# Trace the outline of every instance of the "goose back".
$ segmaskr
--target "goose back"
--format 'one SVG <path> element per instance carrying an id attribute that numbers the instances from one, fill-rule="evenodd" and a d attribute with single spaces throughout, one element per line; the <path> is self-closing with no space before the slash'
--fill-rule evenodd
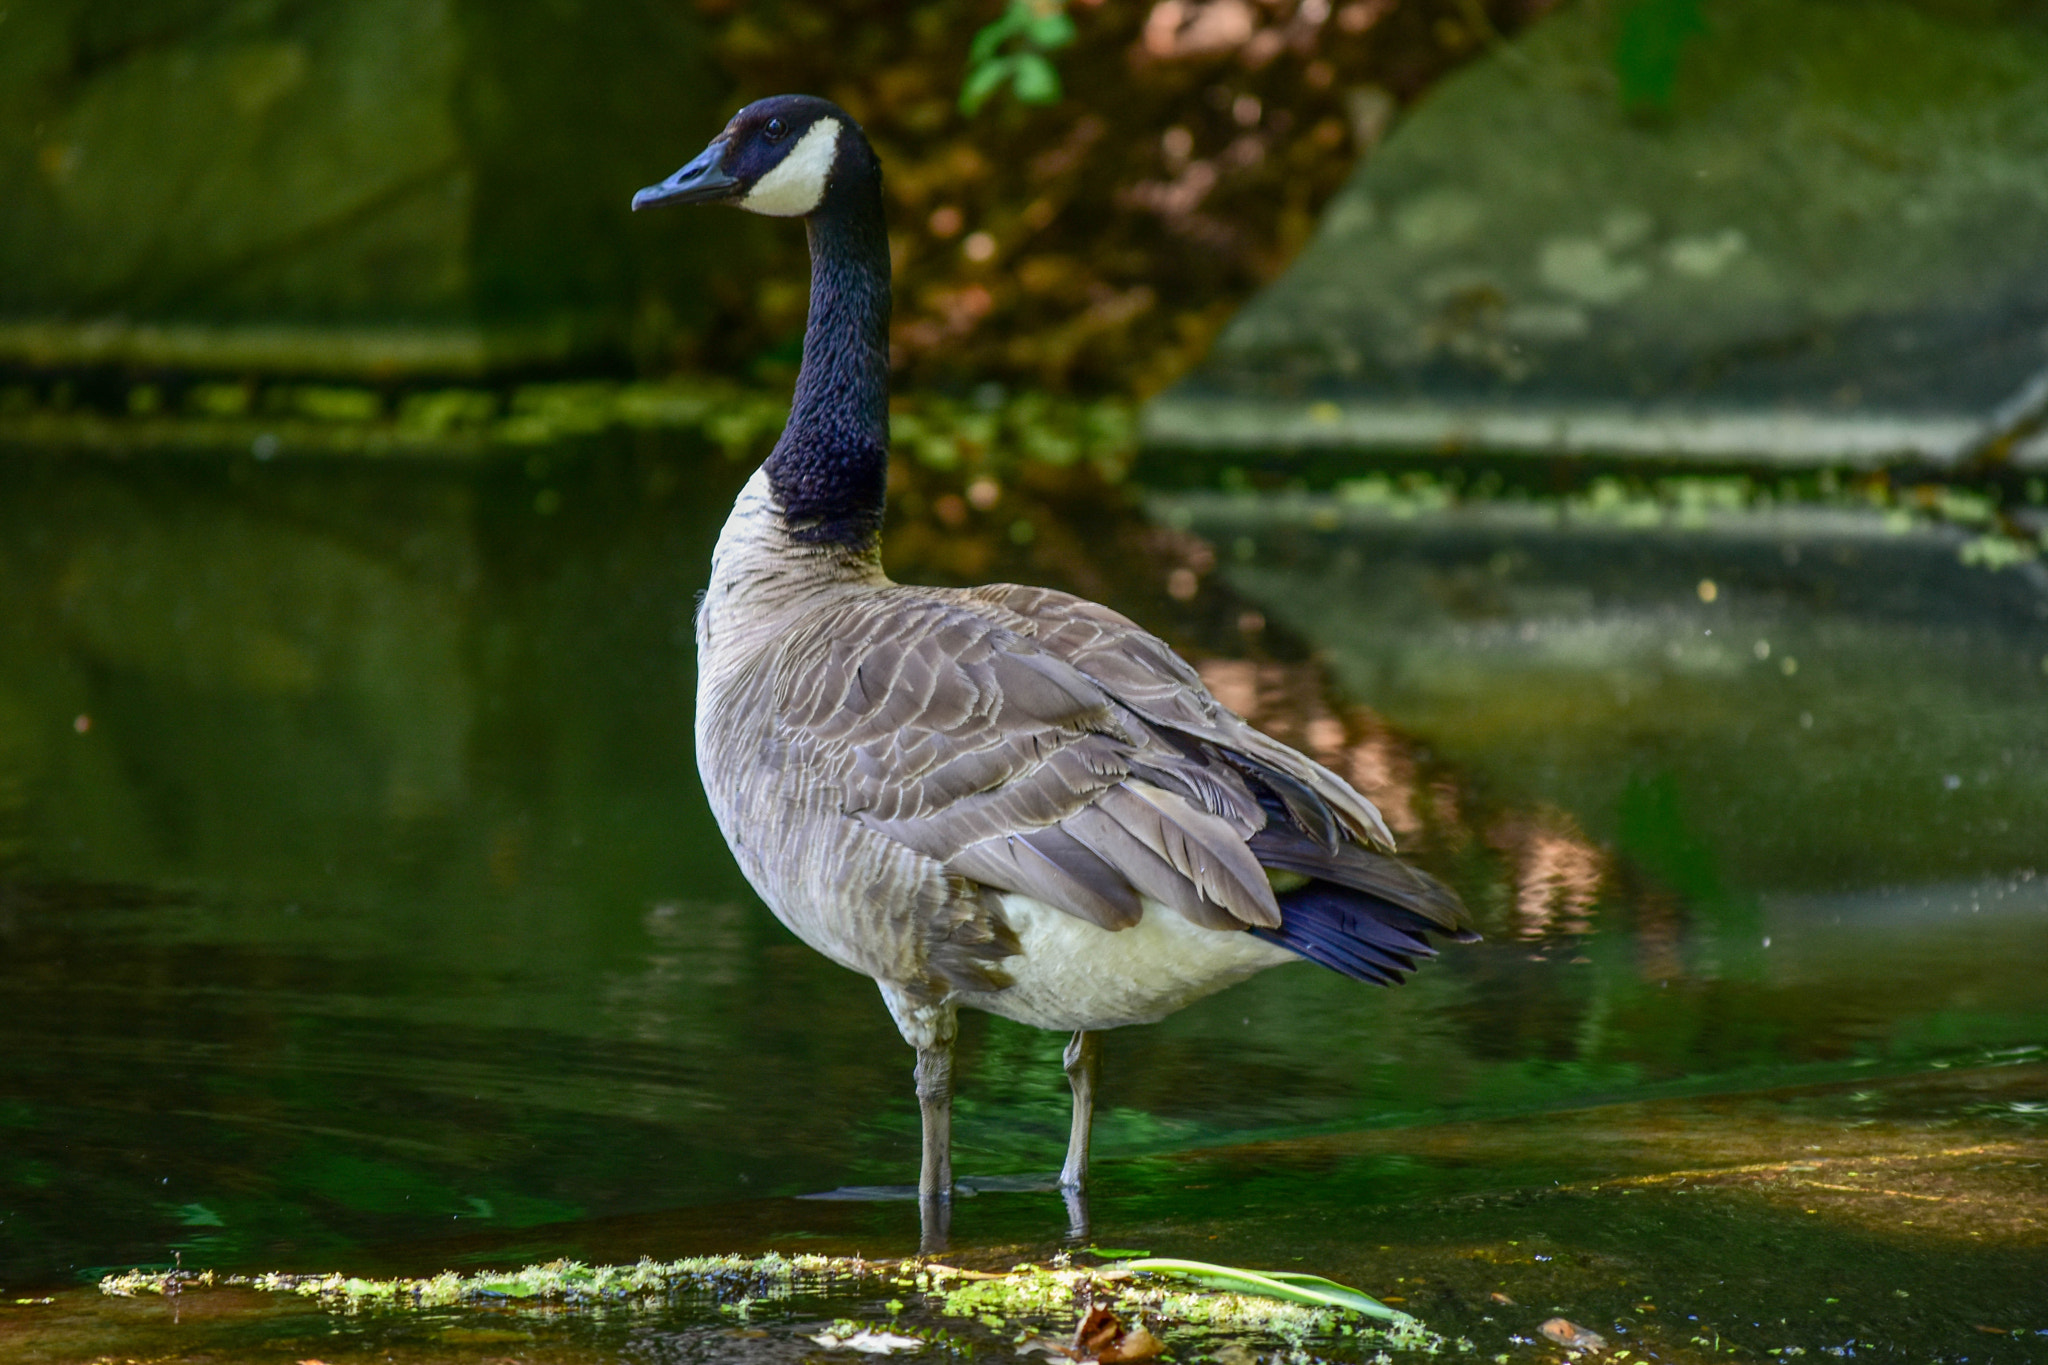
<path id="1" fill-rule="evenodd" d="M 740 502 L 772 525 L 755 533 L 727 529 L 701 616 L 700 762 L 715 812 L 750 879 L 786 925 L 829 957 L 927 1000 L 959 995 L 987 1008 L 1045 1023 L 1048 1008 L 1023 1002 L 1067 988 L 1057 981 L 1017 990 L 1025 959 L 1065 953 L 1079 925 L 1105 936 L 1146 927 L 1126 942 L 1093 941 L 1096 967 L 1157 940 L 1162 964 L 1152 998 L 1134 981 L 1118 1018 L 1059 1019 L 1048 1027 L 1099 1027 L 1153 1017 L 1289 955 L 1314 956 L 1289 938 L 1267 865 L 1392 900 L 1420 925 L 1451 933 L 1466 927 L 1455 897 L 1381 852 L 1392 842 L 1372 805 L 1334 774 L 1254 730 L 1222 706 L 1164 643 L 1109 609 L 1051 590 L 1001 585 L 963 590 L 897 586 L 873 568 L 775 542 L 772 495 L 753 488 Z M 1431 951 L 1418 932 L 1397 942 L 1410 958 Z"/>

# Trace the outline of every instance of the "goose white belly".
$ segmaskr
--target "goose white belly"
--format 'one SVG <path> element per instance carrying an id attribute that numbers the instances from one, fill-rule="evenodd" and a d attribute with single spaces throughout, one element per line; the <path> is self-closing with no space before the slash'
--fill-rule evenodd
<path id="1" fill-rule="evenodd" d="M 1197 926 L 1175 911 L 1147 898 L 1140 923 L 1119 931 L 1105 930 L 1088 921 L 1018 894 L 1001 897 L 1003 913 L 1016 934 L 1022 951 L 1001 961 L 1000 968 L 1014 983 L 1003 991 L 961 996 L 961 1003 L 1031 1025 L 1054 1030 L 1096 1029 L 1155 1022 L 1186 1005 L 1273 966 L 1298 960 L 1295 954 L 1244 931 L 1223 931 Z"/>

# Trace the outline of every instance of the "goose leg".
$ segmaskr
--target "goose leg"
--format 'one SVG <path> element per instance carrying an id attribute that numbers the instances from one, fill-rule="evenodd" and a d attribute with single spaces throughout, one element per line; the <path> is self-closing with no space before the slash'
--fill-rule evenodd
<path id="1" fill-rule="evenodd" d="M 952 1047 L 950 1038 L 918 1049 L 915 1076 L 922 1121 L 922 1157 L 919 1186 L 919 1198 L 926 1250 L 944 1249 L 952 1192 L 952 1176 L 950 1156 L 950 1128 L 952 1085 Z"/>
<path id="2" fill-rule="evenodd" d="M 887 982 L 878 982 L 885 1002 L 904 1039 L 916 1050 L 915 1080 L 922 1121 L 922 1151 L 919 1192 L 924 1252 L 945 1250 L 953 1189 L 950 1150 L 953 1044 L 957 1029 L 957 1007 L 949 1002 L 932 1003 L 928 993 Z"/>
<path id="3" fill-rule="evenodd" d="M 1069 1079 L 1073 1100 L 1069 1147 L 1059 1179 L 1059 1187 L 1064 1191 L 1079 1191 L 1086 1185 L 1095 1091 L 1099 1072 L 1100 1044 L 1097 1035 L 1077 1029 L 1063 1053 L 1064 1068 Z"/>

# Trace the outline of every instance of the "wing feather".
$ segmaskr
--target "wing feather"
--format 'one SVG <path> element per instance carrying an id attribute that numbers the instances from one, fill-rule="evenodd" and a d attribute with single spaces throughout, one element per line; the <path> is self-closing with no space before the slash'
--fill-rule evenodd
<path id="1" fill-rule="evenodd" d="M 964 592 L 892 587 L 843 599 L 795 634 L 779 653 L 773 685 L 775 760 L 837 790 L 839 813 L 930 860 L 933 876 L 959 880 L 925 934 L 949 956 L 943 977 L 969 979 L 1015 947 L 985 889 L 1026 895 L 1110 930 L 1137 923 L 1147 898 L 1213 930 L 1250 929 L 1351 975 L 1393 980 L 1432 950 L 1421 927 L 1456 933 L 1470 924 L 1451 892 L 1384 854 L 1392 841 L 1372 804 L 1334 774 L 1255 730 L 1215 701 L 1191 668 L 1164 644 L 1108 609 L 1048 590 L 998 586 Z M 1266 868 L 1303 872 L 1332 895 L 1275 897 Z"/>
<path id="2" fill-rule="evenodd" d="M 1099 800 L 1096 805 L 1137 837 L 1197 888 L 1209 912 L 1197 921 L 1214 928 L 1240 928 L 1249 925 L 1277 926 L 1280 912 L 1270 884 L 1239 829 L 1175 794 L 1139 781 L 1125 783 Z"/>
<path id="3" fill-rule="evenodd" d="M 955 854 L 944 864 L 949 872 L 997 889 L 1022 894 L 1114 931 L 1131 926 L 1142 917 L 1142 905 L 1127 881 L 1105 862 L 1069 838 L 1066 842 L 1094 862 L 1088 866 L 1046 837 L 1058 833 L 1056 825 L 1031 836 L 999 835 L 973 844 Z"/>
<path id="4" fill-rule="evenodd" d="M 968 595 L 1008 610 L 1029 622 L 1033 637 L 1051 653 L 1071 664 L 1143 721 L 1210 747 L 1230 764 L 1263 777 L 1295 818 L 1320 839 L 1327 831 L 1323 812 L 1348 836 L 1390 853 L 1395 843 L 1376 807 L 1344 780 L 1310 758 L 1257 731 L 1214 699 L 1193 669 L 1166 644 L 1125 617 L 1101 605 L 1049 589 L 991 584 Z"/>

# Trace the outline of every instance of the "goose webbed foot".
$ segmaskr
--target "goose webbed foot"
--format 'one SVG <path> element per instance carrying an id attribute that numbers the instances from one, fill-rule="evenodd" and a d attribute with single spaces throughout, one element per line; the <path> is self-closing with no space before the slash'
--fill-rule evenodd
<path id="1" fill-rule="evenodd" d="M 1100 1042 L 1096 1035 L 1084 1030 L 1077 1030 L 1065 1048 L 1062 1061 L 1070 1083 L 1073 1099 L 1069 1146 L 1059 1179 L 1059 1188 L 1064 1192 L 1079 1192 L 1085 1188 L 1088 1170 L 1094 1099 L 1100 1064 Z M 1085 1224 L 1085 1207 L 1083 1203 L 1081 1221 Z M 1070 1200 L 1070 1218 L 1075 1205 Z"/>

